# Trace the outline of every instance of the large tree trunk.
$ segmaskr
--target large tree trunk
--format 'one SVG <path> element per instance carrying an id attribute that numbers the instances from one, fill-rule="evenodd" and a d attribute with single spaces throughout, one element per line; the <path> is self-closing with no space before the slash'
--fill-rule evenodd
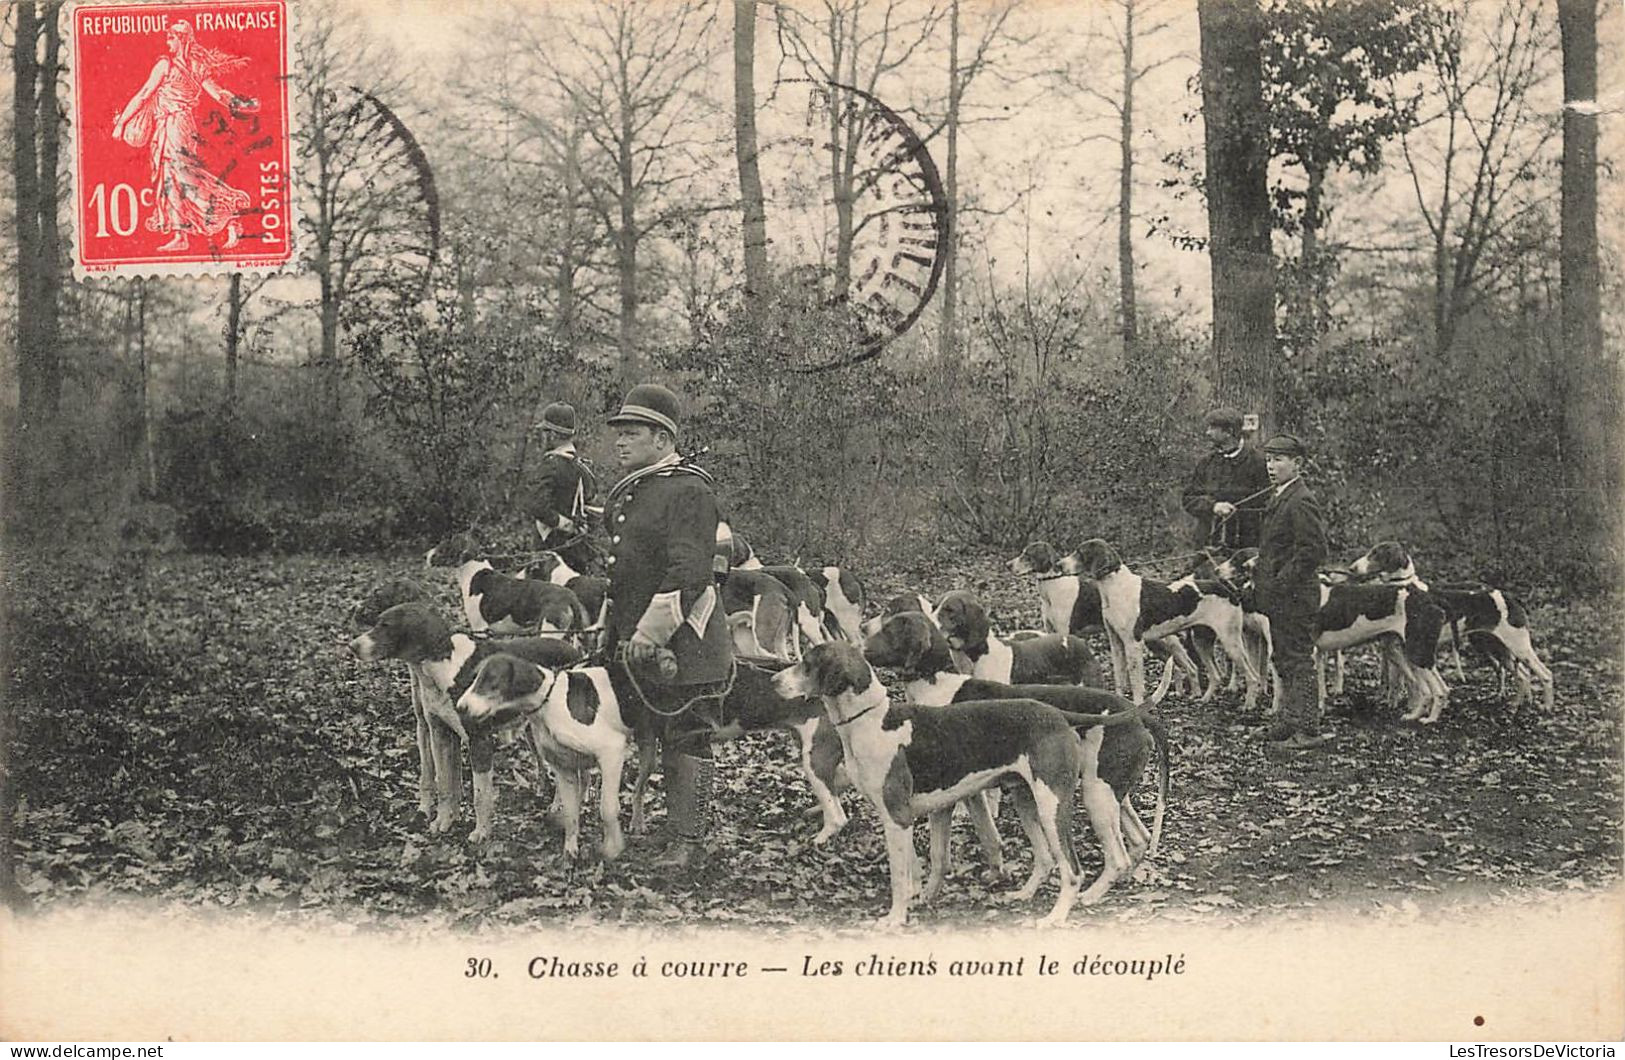
<path id="1" fill-rule="evenodd" d="M 1572 478 L 1588 489 L 1599 490 L 1600 508 L 1611 507 L 1617 497 L 1618 465 L 1617 461 L 1618 383 L 1614 366 L 1605 363 L 1600 318 L 1600 277 L 1597 230 L 1597 136 L 1596 0 L 1558 0 L 1563 56 L 1564 111 L 1560 241 L 1562 334 L 1568 396 L 1564 440 Z"/>
<path id="2" fill-rule="evenodd" d="M 44 56 L 40 71 L 40 89 L 36 131 L 39 138 L 38 214 L 39 218 L 39 309 L 43 318 L 39 321 L 37 360 L 39 371 L 38 411 L 54 421 L 60 404 L 62 377 L 59 352 L 60 341 L 59 314 L 63 255 L 58 218 L 57 192 L 61 128 L 58 111 L 58 83 L 61 64 L 60 1 L 43 6 Z"/>
<path id="3" fill-rule="evenodd" d="M 17 344 L 20 428 L 24 445 L 39 417 L 39 327 L 42 318 L 38 266 L 41 259 L 38 203 L 41 197 L 38 168 L 37 118 L 39 65 L 37 47 L 39 20 L 33 0 L 24 0 L 17 5 L 15 25 L 16 40 L 13 51 L 13 124 L 14 128 L 13 171 L 16 211 L 17 279 Z"/>
<path id="4" fill-rule="evenodd" d="M 61 397 L 62 376 L 59 354 L 59 297 L 61 286 L 61 243 L 56 213 L 60 126 L 57 103 L 57 80 L 60 70 L 59 3 L 22 2 L 17 5 L 13 54 L 13 169 L 17 258 L 16 349 L 19 398 L 17 430 L 8 486 L 8 513 L 27 523 L 45 496 L 49 452 Z"/>
<path id="5" fill-rule="evenodd" d="M 1121 328 L 1124 364 L 1131 367 L 1137 363 L 1137 310 L 1133 237 L 1133 116 L 1135 0 L 1125 2 L 1125 24 L 1123 42 L 1122 93 L 1119 130 L 1120 164 L 1118 225 L 1118 244 Z"/>
<path id="6" fill-rule="evenodd" d="M 1212 282 L 1213 344 L 1216 389 L 1221 400 L 1258 413 L 1262 424 L 1272 425 L 1276 351 L 1274 317 L 1275 290 L 1267 175 L 1269 131 L 1262 101 L 1258 8 L 1249 0 L 1199 0 L 1198 4 Z"/>
<path id="7" fill-rule="evenodd" d="M 734 86 L 736 159 L 741 199 L 746 298 L 752 313 L 758 313 L 768 289 L 768 268 L 764 194 L 759 167 L 754 78 L 756 0 L 734 0 Z"/>
<path id="8" fill-rule="evenodd" d="M 952 0 L 950 15 L 950 40 L 948 102 L 945 122 L 946 154 L 944 175 L 948 237 L 941 251 L 945 255 L 941 291 L 941 327 L 939 351 L 944 358 L 953 357 L 957 352 L 957 249 L 958 243 L 957 178 L 959 110 L 962 86 L 959 65 L 960 0 Z"/>
<path id="9" fill-rule="evenodd" d="M 238 399 L 238 364 L 243 304 L 241 273 L 234 272 L 230 274 L 228 289 L 228 317 L 225 330 L 225 363 L 226 371 L 225 404 L 229 414 L 235 415 Z"/>

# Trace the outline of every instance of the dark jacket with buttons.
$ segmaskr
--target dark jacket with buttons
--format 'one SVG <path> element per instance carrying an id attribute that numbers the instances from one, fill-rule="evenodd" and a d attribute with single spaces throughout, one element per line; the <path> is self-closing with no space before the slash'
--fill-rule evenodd
<path id="1" fill-rule="evenodd" d="M 1269 614 L 1314 615 L 1318 610 L 1320 593 L 1317 570 L 1328 554 L 1324 524 L 1316 498 L 1300 477 L 1269 501 L 1265 509 L 1254 581 L 1261 609 Z"/>
<path id="2" fill-rule="evenodd" d="M 1263 497 L 1254 497 L 1223 522 L 1218 522 L 1212 512 L 1213 505 L 1220 501 L 1236 504 L 1270 486 L 1264 454 L 1245 444 L 1235 457 L 1213 451 L 1202 458 L 1194 468 L 1181 497 L 1182 507 L 1199 522 L 1194 539 L 1196 547 L 1217 546 L 1232 548 L 1253 547 L 1259 544 L 1262 513 L 1267 500 Z"/>
<path id="3" fill-rule="evenodd" d="M 578 523 L 583 519 L 584 507 L 595 499 L 597 485 L 591 472 L 573 452 L 563 447 L 548 451 L 542 459 L 535 489 L 532 516 L 543 527 L 550 529 L 557 528 L 562 516 Z"/>
<path id="4" fill-rule="evenodd" d="M 707 475 L 679 466 L 663 468 L 617 485 L 610 495 L 605 514 L 611 549 L 609 564 L 612 644 L 630 640 L 658 596 L 676 591 L 681 620 L 662 643 L 676 655 L 680 672 L 672 683 L 685 685 L 726 680 L 731 666 L 732 646 L 724 611 L 713 582 L 712 565 L 718 519 L 717 503 Z M 657 607 L 654 626 L 667 609 Z"/>

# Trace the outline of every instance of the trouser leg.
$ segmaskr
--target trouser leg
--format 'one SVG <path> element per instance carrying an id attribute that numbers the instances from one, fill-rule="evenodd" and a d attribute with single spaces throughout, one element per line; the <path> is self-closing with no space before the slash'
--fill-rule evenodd
<path id="1" fill-rule="evenodd" d="M 1313 660 L 1314 616 L 1288 612 L 1271 614 L 1272 658 L 1283 685 L 1280 721 L 1298 731 L 1311 734 L 1319 732 L 1320 714 Z"/>

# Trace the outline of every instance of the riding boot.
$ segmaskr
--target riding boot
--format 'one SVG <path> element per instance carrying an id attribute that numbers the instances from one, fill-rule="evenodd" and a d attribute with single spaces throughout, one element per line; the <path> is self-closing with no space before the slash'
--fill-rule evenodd
<path id="1" fill-rule="evenodd" d="M 673 829 L 673 841 L 669 850 L 654 862 L 657 867 L 673 869 L 683 873 L 699 872 L 707 857 L 704 842 L 708 827 L 709 807 L 714 771 L 713 759 L 678 753 L 670 756 L 666 777 L 668 819 Z"/>

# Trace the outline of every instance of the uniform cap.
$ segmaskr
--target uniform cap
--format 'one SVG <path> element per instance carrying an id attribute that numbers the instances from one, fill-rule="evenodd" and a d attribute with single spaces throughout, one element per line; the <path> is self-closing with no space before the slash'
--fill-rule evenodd
<path id="1" fill-rule="evenodd" d="M 619 411 L 606 422 L 611 425 L 626 423 L 640 423 L 667 430 L 674 438 L 678 435 L 679 403 L 676 394 L 664 386 L 646 383 L 634 386 L 627 394 Z"/>
<path id="2" fill-rule="evenodd" d="M 576 412 L 570 404 L 555 401 L 544 408 L 541 417 L 541 426 L 548 430 L 567 435 L 574 435 L 576 428 Z"/>

